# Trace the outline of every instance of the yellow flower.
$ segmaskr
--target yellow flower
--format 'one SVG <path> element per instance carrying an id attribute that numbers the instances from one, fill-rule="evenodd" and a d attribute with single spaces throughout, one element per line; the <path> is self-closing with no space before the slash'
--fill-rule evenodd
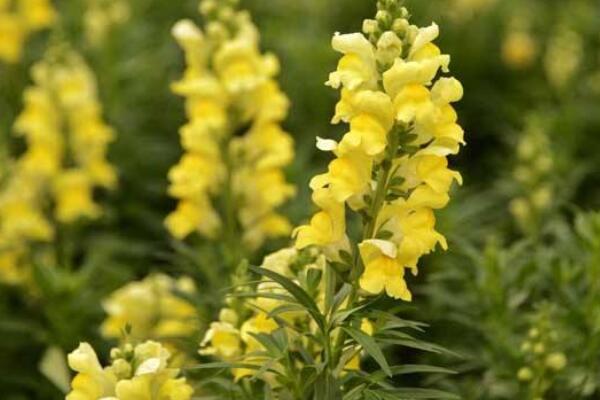
<path id="1" fill-rule="evenodd" d="M 99 362 L 96 354 L 89 344 L 83 343 L 73 352 L 68 357 L 69 366 L 78 373 L 72 381 L 72 391 L 66 396 L 66 400 L 96 400 L 100 398 L 126 400 L 190 400 L 194 390 L 189 386 L 184 378 L 177 378 L 180 370 L 168 367 L 170 355 L 159 343 L 148 341 L 138 345 L 134 349 L 131 345 L 127 345 L 122 349 L 113 349 L 111 353 L 112 365 L 103 368 Z"/>
<path id="2" fill-rule="evenodd" d="M 93 348 L 87 343 L 81 343 L 77 349 L 68 355 L 68 361 L 69 365 L 77 374 L 71 384 L 72 390 L 66 397 L 67 400 L 93 400 L 114 395 L 114 388 L 118 379 L 113 372 L 102 367 Z"/>
<path id="3" fill-rule="evenodd" d="M 329 189 L 323 188 L 313 192 L 313 202 L 322 209 L 312 217 L 310 224 L 298 227 L 294 232 L 296 240 L 296 248 L 301 249 L 313 245 L 326 246 L 343 240 L 345 233 L 345 211 L 344 204 L 336 201 Z"/>
<path id="4" fill-rule="evenodd" d="M 385 290 L 390 297 L 397 298 L 407 301 L 411 301 L 412 297 L 404 279 L 404 267 L 396 258 L 396 250 L 394 245 L 388 242 L 386 243 L 371 240 L 360 244 L 360 248 L 361 256 L 365 265 L 365 270 L 360 279 L 360 284 L 361 288 L 372 294 L 377 294 Z"/>
<path id="5" fill-rule="evenodd" d="M 185 54 L 186 68 L 183 78 L 171 86 L 175 93 L 185 97 L 188 122 L 180 131 L 182 145 L 186 152 L 179 163 L 169 173 L 169 194 L 179 201 L 178 209 L 167 217 L 165 224 L 173 236 L 183 239 L 195 231 L 213 240 L 232 232 L 241 237 L 244 250 L 256 250 L 269 238 L 289 235 L 292 226 L 285 217 L 277 213 L 276 209 L 295 194 L 295 188 L 286 182 L 282 169 L 291 163 L 293 156 L 293 141 L 290 135 L 281 129 L 280 122 L 287 114 L 289 102 L 274 79 L 279 71 L 278 61 L 274 55 L 260 53 L 259 36 L 247 13 L 236 10 L 227 3 L 201 2 L 200 9 L 206 20 L 206 34 L 190 20 L 179 21 L 173 28 L 173 34 Z M 225 205 L 216 210 L 212 206 L 213 202 Z"/>
<path id="6" fill-rule="evenodd" d="M 195 287 L 191 279 L 187 278 L 174 279 L 162 274 L 154 274 L 141 281 L 130 283 L 116 291 L 103 301 L 103 307 L 108 315 L 101 327 L 102 334 L 109 338 L 118 338 L 122 336 L 123 329 L 127 326 L 131 326 L 131 336 L 138 340 L 169 338 L 183 337 L 191 334 L 197 330 L 197 315 L 195 307 L 173 292 L 177 290 L 189 294 L 195 293 Z"/>
<path id="7" fill-rule="evenodd" d="M 92 0 L 87 2 L 87 6 L 83 16 L 85 31 L 85 35 L 88 42 L 94 46 L 102 45 L 110 31 L 116 27 L 128 21 L 131 14 L 129 2 L 122 0 Z"/>
<path id="8" fill-rule="evenodd" d="M 92 200 L 92 187 L 90 182 L 84 172 L 80 170 L 72 169 L 64 172 L 55 179 L 54 186 L 55 197 L 57 202 L 55 213 L 57 220 L 63 223 L 72 223 L 81 217 L 94 218 L 98 217 L 100 213 L 100 207 Z"/>
<path id="9" fill-rule="evenodd" d="M 22 55 L 22 48 L 27 34 L 26 27 L 22 24 L 20 19 L 18 16 L 4 13 L 5 12 L 0 11 L 0 59 L 9 63 L 14 63 L 19 61 Z"/>
<path id="10" fill-rule="evenodd" d="M 344 35 L 336 34 L 332 40 L 332 46 L 335 50 L 345 54 L 339 62 L 337 70 L 330 74 L 327 85 L 337 89 L 342 85 L 349 90 L 354 90 L 359 88 L 370 89 L 376 89 L 377 83 L 375 78 L 376 68 L 376 63 L 374 49 L 371 43 L 361 34 L 356 33 Z"/>
<path id="11" fill-rule="evenodd" d="M 333 48 L 343 54 L 336 71 L 331 73 L 327 85 L 342 91 L 332 123 L 349 123 L 350 129 L 339 142 L 318 138 L 317 147 L 324 151 L 332 151 L 336 158 L 329 163 L 327 173 L 315 176 L 310 182 L 314 201 L 320 209 L 308 224 L 295 229 L 296 248 L 318 245 L 331 261 L 339 261 L 341 250 L 348 251 L 351 247 L 345 245 L 346 205 L 352 210 L 359 212 L 364 222 L 362 239 L 359 245 L 364 272 L 359 285 L 368 292 L 376 294 L 385 290 L 392 297 L 410 300 L 411 296 L 404 280 L 404 269 L 411 268 L 416 274 L 418 259 L 433 250 L 438 242 L 446 249 L 445 238 L 436 231 L 434 210 L 444 207 L 449 202 L 449 192 L 453 182 L 462 183 L 461 174 L 448 168 L 447 155 L 458 153 L 464 134 L 451 103 L 458 101 L 463 97 L 463 87 L 456 78 L 437 76 L 448 71 L 450 58 L 433 43 L 440 33 L 436 24 L 421 28 L 411 25 L 407 19 L 408 11 L 400 7 L 382 5 L 375 20 L 366 20 L 363 27 L 365 33 L 336 34 L 332 42 Z M 390 239 L 383 244 L 376 236 L 383 230 Z"/>
<path id="12" fill-rule="evenodd" d="M 216 233 L 221 223 L 219 217 L 206 198 L 202 198 L 197 201 L 182 201 L 177 204 L 177 209 L 168 215 L 165 221 L 165 224 L 169 231 L 175 238 L 182 239 L 186 237 L 193 232 L 197 231 L 208 237 L 213 237 Z"/>
<path id="13" fill-rule="evenodd" d="M 537 54 L 537 45 L 534 39 L 529 32 L 525 31 L 513 30 L 505 38 L 502 44 L 502 56 L 503 60 L 509 67 L 517 69 L 524 69 L 530 66 L 533 62 Z"/>
<path id="14" fill-rule="evenodd" d="M 8 63 L 17 63 L 21 58 L 24 44 L 27 37 L 30 33 L 43 29 L 52 25 L 56 18 L 56 14 L 49 0 L 8 0 L 0 5 L 0 59 Z M 11 3 L 13 4 L 12 10 Z"/>
<path id="15" fill-rule="evenodd" d="M 214 355 L 221 359 L 229 360 L 237 356 L 241 353 L 241 340 L 239 330 L 229 323 L 220 321 L 211 323 L 210 327 L 206 333 L 201 344 L 200 354 L 207 355 Z"/>

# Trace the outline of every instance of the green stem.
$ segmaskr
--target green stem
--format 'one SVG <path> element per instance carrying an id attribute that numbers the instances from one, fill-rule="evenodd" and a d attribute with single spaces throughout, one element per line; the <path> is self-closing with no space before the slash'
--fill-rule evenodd
<path id="1" fill-rule="evenodd" d="M 226 266 L 229 272 L 233 271 L 244 258 L 244 254 L 243 247 L 240 242 L 240 233 L 238 227 L 237 215 L 236 211 L 237 209 L 233 184 L 233 171 L 235 167 L 229 149 L 230 140 L 223 140 L 221 146 L 221 152 L 226 171 L 226 175 L 224 185 L 224 190 L 222 198 L 223 202 L 223 213 L 224 225 L 222 234 L 223 238 L 224 249 L 223 253 L 226 261 Z"/>
<path id="2" fill-rule="evenodd" d="M 389 143 L 387 149 L 386 159 L 379 165 L 380 169 L 378 172 L 375 194 L 368 213 L 369 222 L 365 225 L 361 241 L 367 240 L 373 238 L 376 232 L 378 215 L 385 202 L 388 193 L 388 186 L 393 166 L 393 161 L 397 156 L 399 145 L 399 134 L 392 132 L 389 136 Z M 353 286 L 348 298 L 348 309 L 354 308 L 358 299 L 358 285 L 357 283 L 359 272 L 363 270 L 362 261 L 358 251 L 356 251 L 352 271 L 351 281 Z M 332 371 L 340 362 L 346 338 L 346 333 L 342 330 L 340 330 L 334 346 L 332 357 L 329 367 Z"/>

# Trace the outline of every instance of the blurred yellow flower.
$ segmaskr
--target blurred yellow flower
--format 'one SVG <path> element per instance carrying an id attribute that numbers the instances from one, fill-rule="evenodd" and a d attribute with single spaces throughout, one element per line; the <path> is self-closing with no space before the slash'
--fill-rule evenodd
<path id="1" fill-rule="evenodd" d="M 52 5 L 50 0 L 5 0 L 0 3 L 0 60 L 9 63 L 15 63 L 19 62 L 22 56 L 23 48 L 26 38 L 32 33 L 51 26 L 54 22 L 56 18 L 56 13 Z"/>
<path id="2" fill-rule="evenodd" d="M 190 295 L 196 292 L 195 286 L 191 278 L 183 277 L 176 280 L 164 274 L 155 274 L 147 277 L 143 280 L 130 283 L 114 292 L 103 301 L 103 308 L 108 315 L 101 327 L 102 335 L 109 338 L 121 338 L 126 327 L 130 327 L 130 337 L 136 340 L 158 339 L 163 340 L 189 336 L 198 330 L 198 320 L 196 308 L 187 301 L 177 295 L 176 291 Z"/>
<path id="3" fill-rule="evenodd" d="M 131 13 L 130 4 L 128 0 L 87 0 L 86 10 L 83 15 L 86 40 L 95 47 L 103 44 L 109 34 L 111 29 L 128 21 Z"/>
<path id="4" fill-rule="evenodd" d="M 252 251 L 261 246 L 266 239 L 288 235 L 292 228 L 287 218 L 275 210 L 295 193 L 295 188 L 286 182 L 283 169 L 292 162 L 294 154 L 292 137 L 281 129 L 280 122 L 286 117 L 289 102 L 275 81 L 279 68 L 277 58 L 271 54 L 261 54 L 259 46 L 259 35 L 247 13 L 236 10 L 232 2 L 201 1 L 200 8 L 206 19 L 205 33 L 191 20 L 181 20 L 173 27 L 173 35 L 184 52 L 187 66 L 182 79 L 172 85 L 172 90 L 185 98 L 188 123 L 180 129 L 181 142 L 185 152 L 180 161 L 169 172 L 169 194 L 180 202 L 177 209 L 166 218 L 165 224 L 172 235 L 181 240 L 195 232 L 212 239 L 236 240 L 239 232 L 244 247 Z"/>
<path id="5" fill-rule="evenodd" d="M 10 166 L 0 188 L 0 256 L 8 264 L 8 260 L 13 260 L 11 264 L 24 257 L 13 257 L 16 248 L 23 255 L 27 254 L 27 245 L 32 242 L 49 242 L 53 240 L 55 227 L 50 223 L 49 210 L 52 206 L 56 221 L 65 224 L 75 223 L 82 218 L 97 218 L 101 213 L 101 208 L 94 200 L 94 190 L 99 187 L 114 188 L 117 179 L 115 171 L 106 159 L 108 145 L 114 138 L 113 130 L 103 121 L 97 91 L 95 77 L 80 56 L 65 45 L 60 45 L 49 50 L 43 59 L 31 68 L 33 83 L 23 93 L 24 107 L 14 123 L 14 130 L 25 142 L 25 150 Z M 46 21 L 44 14 L 29 17 L 34 21 Z M 32 10 L 41 3 L 32 1 Z"/>

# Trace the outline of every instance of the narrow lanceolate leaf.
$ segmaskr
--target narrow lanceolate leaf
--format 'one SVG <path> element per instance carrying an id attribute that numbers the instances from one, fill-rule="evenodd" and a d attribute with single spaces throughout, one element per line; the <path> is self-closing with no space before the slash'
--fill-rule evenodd
<path id="1" fill-rule="evenodd" d="M 408 364 L 404 365 L 399 365 L 390 367 L 393 375 L 400 375 L 418 373 L 445 374 L 455 374 L 455 371 L 440 367 L 428 365 L 418 364 Z M 369 375 L 369 380 L 373 381 L 377 381 L 381 379 L 385 379 L 386 377 L 383 371 L 377 371 Z"/>
<path id="2" fill-rule="evenodd" d="M 188 371 L 192 371 L 206 369 L 231 369 L 238 368 L 242 369 L 259 370 L 261 369 L 262 365 L 240 362 L 215 362 L 211 363 L 207 363 L 183 368 L 183 370 Z M 270 369 L 267 371 L 275 374 L 280 375 L 282 374 L 275 369 Z"/>
<path id="3" fill-rule="evenodd" d="M 429 352 L 444 354 L 460 358 L 463 358 L 459 354 L 436 344 L 421 340 L 403 332 L 395 331 L 388 331 L 377 335 L 377 341 L 380 343 L 403 346 L 418 349 Z"/>
<path id="4" fill-rule="evenodd" d="M 317 379 L 315 385 L 314 400 L 343 400 L 342 394 L 339 383 L 329 372 L 325 370 Z"/>
<path id="5" fill-rule="evenodd" d="M 375 360 L 386 374 L 391 377 L 393 375 L 388 363 L 379 346 L 375 340 L 370 336 L 360 330 L 350 327 L 343 327 L 342 329 L 355 340 L 358 344 L 362 346 L 365 351 Z"/>
<path id="6" fill-rule="evenodd" d="M 273 271 L 259 267 L 253 266 L 249 266 L 249 269 L 256 273 L 265 276 L 278 283 L 295 298 L 298 302 L 304 306 L 321 329 L 323 332 L 325 329 L 325 321 L 316 304 L 312 298 L 308 294 L 307 292 L 298 285 L 289 279 Z"/>
<path id="7" fill-rule="evenodd" d="M 379 390 L 371 390 L 375 393 L 382 399 L 390 400 L 409 399 L 411 400 L 426 399 L 460 400 L 460 397 L 451 393 L 434 389 L 410 388 L 397 388 L 399 389 Z"/>
<path id="8" fill-rule="evenodd" d="M 366 389 L 367 385 L 365 384 L 360 384 L 352 389 L 344 395 L 343 400 L 356 400 L 363 399 L 363 391 Z"/>

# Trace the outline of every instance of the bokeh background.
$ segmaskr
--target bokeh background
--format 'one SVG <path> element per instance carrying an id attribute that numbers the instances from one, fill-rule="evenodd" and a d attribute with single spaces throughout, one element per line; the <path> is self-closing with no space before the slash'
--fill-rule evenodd
<path id="1" fill-rule="evenodd" d="M 394 355 L 401 361 L 426 361 L 456 369 L 460 374 L 423 384 L 440 386 L 469 399 L 531 399 L 531 384 L 519 371 L 542 368 L 537 360 L 555 352 L 568 356 L 566 366 L 555 371 L 545 366 L 542 377 L 546 399 L 600 398 L 600 289 L 600 203 L 600 4 L 595 0 L 407 0 L 407 5 L 419 26 L 436 21 L 442 30 L 438 45 L 452 57 L 451 71 L 464 85 L 465 97 L 456 107 L 469 145 L 450 163 L 464 175 L 465 184 L 455 192 L 451 206 L 440 215 L 440 229 L 450 240 L 450 251 L 428 257 L 413 282 L 416 300 L 399 311 L 430 325 L 424 337 L 455 351 L 457 356 L 408 352 Z M 100 299 L 127 282 L 156 271 L 197 276 L 200 308 L 214 290 L 202 286 L 199 270 L 212 268 L 211 259 L 189 258 L 167 234 L 162 221 L 175 204 L 166 194 L 168 170 L 181 156 L 178 129 L 185 121 L 182 102 L 168 87 L 183 71 L 183 57 L 169 31 L 179 18 L 200 19 L 196 1 L 128 0 L 128 17 L 110 26 L 101 44 L 91 45 L 83 16 L 92 1 L 54 1 L 62 20 L 60 30 L 38 32 L 27 40 L 23 60 L 14 64 L 0 64 L 0 154 L 4 162 L 23 151 L 23 143 L 10 132 L 22 105 L 22 92 L 30 81 L 30 69 L 51 41 L 66 40 L 82 53 L 97 76 L 105 117 L 118 133 L 108 156 L 119 172 L 119 189 L 103 195 L 104 217 L 72 238 L 84 273 L 52 271 L 43 277 L 40 291 L 29 295 L 21 286 L 0 286 L 0 384 L 3 399 L 61 399 L 61 392 L 39 367 L 49 347 L 68 352 L 84 338 L 106 352 L 110 343 L 100 337 L 98 327 L 104 317 Z M 364 19 L 373 16 L 374 0 L 242 0 L 261 31 L 262 47 L 280 56 L 282 87 L 292 101 L 291 113 L 284 125 L 296 141 L 296 159 L 287 172 L 299 194 L 284 207 L 294 223 L 303 222 L 312 212 L 308 182 L 311 176 L 324 169 L 328 158 L 315 150 L 315 136 L 337 138 L 344 128 L 330 125 L 337 94 L 323 84 L 339 59 L 329 45 L 333 32 L 358 32 Z M 543 342 L 545 348 L 540 352 L 529 349 Z M 265 252 L 287 242 L 270 243 Z"/>

